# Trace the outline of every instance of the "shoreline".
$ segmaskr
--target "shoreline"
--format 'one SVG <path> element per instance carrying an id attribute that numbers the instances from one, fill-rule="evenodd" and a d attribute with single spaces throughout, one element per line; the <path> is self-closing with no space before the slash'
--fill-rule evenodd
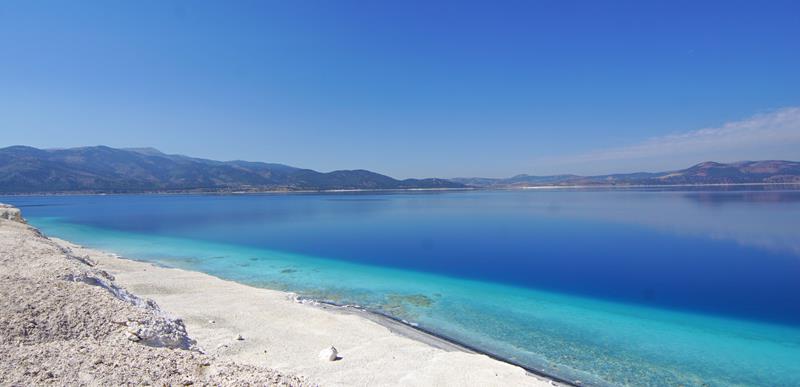
<path id="1" fill-rule="evenodd" d="M 304 299 L 320 308 L 334 311 L 338 313 L 353 313 L 377 323 L 398 334 L 444 350 L 456 350 L 474 354 L 483 355 L 504 363 L 521 368 L 533 376 L 547 379 L 560 385 L 576 387 L 582 385 L 546 372 L 532 368 L 488 351 L 483 350 L 461 341 L 419 326 L 413 325 L 399 318 L 357 306 L 340 304 L 312 299 Z"/>
<path id="2" fill-rule="evenodd" d="M 243 364 L 220 358 L 199 351 L 195 341 L 187 334 L 184 322 L 173 317 L 153 301 L 142 298 L 120 286 L 108 272 L 97 268 L 97 263 L 88 256 L 77 256 L 25 223 L 17 209 L 0 205 L 0 292 L 0 385 L 213 385 L 312 386 L 311 381 L 258 364 Z"/>
<path id="3" fill-rule="evenodd" d="M 121 257 L 115 254 L 83 247 L 58 238 L 48 238 L 60 246 L 96 262 L 98 267 L 111 273 L 120 284 L 135 294 L 155 301 L 166 311 L 174 314 L 186 323 L 188 334 L 210 353 L 232 361 L 253 365 L 264 365 L 279 371 L 298 375 L 324 385 L 393 385 L 397 384 L 420 385 L 489 385 L 574 386 L 579 384 L 523 366 L 452 339 L 406 323 L 399 319 L 357 307 L 301 298 L 294 293 L 250 286 L 212 276 L 204 273 L 160 266 L 147 262 Z M 393 342 L 390 347 L 414 353 L 422 351 L 435 358 L 451 358 L 432 368 L 424 357 L 415 356 L 399 360 L 401 354 L 379 348 L 362 349 L 384 356 L 392 355 L 393 362 L 380 362 L 381 373 L 410 374 L 412 381 L 400 383 L 390 382 L 393 378 L 363 380 L 363 374 L 347 380 L 325 374 L 331 371 L 330 367 L 316 359 L 316 353 L 326 345 L 321 344 L 302 355 L 311 361 L 311 366 L 300 364 L 264 364 L 252 351 L 245 348 L 251 341 L 263 341 L 246 327 L 234 329 L 219 323 L 227 317 L 205 317 L 198 319 L 197 314 L 206 315 L 200 306 L 191 307 L 192 302 L 212 297 L 209 293 L 197 298 L 197 293 L 207 290 L 214 292 L 224 288 L 235 288 L 234 297 L 248 298 L 255 302 L 267 300 L 281 308 L 292 309 L 299 308 L 303 317 L 320 312 L 323 319 L 352 318 L 358 321 L 348 321 L 347 327 L 360 341 L 363 336 L 378 336 L 376 340 Z M 165 284 L 187 280 L 200 284 L 206 289 L 176 289 Z M 348 360 L 350 346 L 359 344 L 344 340 L 343 344 L 331 343 L 344 353 L 344 360 L 331 363 L 344 363 Z M 236 305 L 222 303 L 222 314 L 246 315 L 248 311 L 239 310 Z M 302 329 L 292 328 L 288 337 L 295 339 L 303 334 Z M 246 339 L 238 342 L 229 338 L 241 334 Z M 226 335 L 212 332 L 214 328 L 228 330 Z M 398 367 L 394 362 L 419 364 Z M 461 381 L 452 380 L 458 373 Z"/>
<path id="4" fill-rule="evenodd" d="M 551 185 L 467 187 L 451 188 L 414 188 L 392 189 L 344 189 L 322 190 L 274 190 L 252 191 L 151 191 L 131 192 L 107 192 L 85 191 L 47 192 L 14 192 L 0 193 L 0 196 L 16 197 L 21 196 L 112 196 L 135 195 L 215 195 L 224 196 L 247 195 L 315 194 L 338 193 L 393 193 L 436 192 L 487 191 L 547 190 L 552 189 L 633 189 L 646 188 L 650 189 L 689 188 L 782 187 L 795 187 L 800 188 L 800 182 L 768 183 L 711 183 L 689 184 L 649 185 L 612 185 L 608 184 L 598 185 Z"/>
<path id="5" fill-rule="evenodd" d="M 246 195 L 269 195 L 292 194 L 313 194 L 336 193 L 380 193 L 403 192 L 437 192 L 460 191 L 470 191 L 481 190 L 484 188 L 474 187 L 460 187 L 458 188 L 413 188 L 391 189 L 345 189 L 323 190 L 275 190 L 253 191 L 153 191 L 127 192 L 107 192 L 85 191 L 47 192 L 15 193 L 0 193 L 0 196 L 7 196 L 11 197 L 18 196 L 100 196 L 145 195 L 216 195 L 223 196 Z"/>

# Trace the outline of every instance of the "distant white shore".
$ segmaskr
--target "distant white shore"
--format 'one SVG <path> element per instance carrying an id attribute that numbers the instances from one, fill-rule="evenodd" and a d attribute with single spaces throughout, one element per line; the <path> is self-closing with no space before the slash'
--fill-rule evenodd
<path id="1" fill-rule="evenodd" d="M 471 191 L 502 191 L 525 190 L 566 189 L 619 189 L 642 188 L 692 188 L 715 187 L 754 187 L 758 186 L 773 187 L 800 187 L 800 183 L 737 183 L 725 184 L 720 183 L 716 184 L 683 184 L 661 185 L 550 185 L 479 187 L 447 188 L 419 188 L 397 189 L 347 189 L 325 190 L 276 190 L 254 191 L 153 191 L 122 193 L 84 192 L 44 192 L 22 193 L 5 193 L 0 196 L 102 196 L 125 195 L 259 195 L 302 194 L 325 193 L 380 193 L 403 192 L 448 192 Z"/>
<path id="2" fill-rule="evenodd" d="M 559 186 L 549 185 L 514 187 L 503 188 L 506 189 L 513 190 L 518 189 L 522 190 L 529 189 L 590 189 L 594 188 L 613 189 L 642 188 L 667 188 L 718 187 L 761 186 L 793 186 L 800 187 L 800 183 L 752 183 L 710 184 L 683 184 L 661 185 L 565 185 Z"/>

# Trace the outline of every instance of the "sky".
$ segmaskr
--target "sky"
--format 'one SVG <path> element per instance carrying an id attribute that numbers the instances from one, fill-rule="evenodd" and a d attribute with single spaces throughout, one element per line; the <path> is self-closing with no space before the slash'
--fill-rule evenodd
<path id="1" fill-rule="evenodd" d="M 8 1 L 0 2 L 0 146 L 17 145 L 56 148 L 105 144 L 114 147 L 154 147 L 164 152 L 223 160 L 239 159 L 281 163 L 323 171 L 364 168 L 396 177 L 509 176 L 519 174 L 592 174 L 679 169 L 705 160 L 800 159 L 800 2 L 796 1 L 321 1 Z"/>

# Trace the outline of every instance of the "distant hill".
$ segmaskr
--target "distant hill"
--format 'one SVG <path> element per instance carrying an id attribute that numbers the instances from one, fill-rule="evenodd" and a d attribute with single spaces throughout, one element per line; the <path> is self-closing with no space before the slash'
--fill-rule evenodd
<path id="1" fill-rule="evenodd" d="M 13 146 L 0 149 L 0 193 L 48 193 L 93 192 L 120 193 L 132 192 L 187 191 L 214 192 L 245 191 L 306 190 L 373 189 L 464 188 L 463 184 L 442 179 L 414 179 L 400 180 L 365 170 L 342 170 L 325 173 L 278 164 L 242 161 L 218 161 L 195 158 L 179 155 L 169 155 L 152 148 L 118 149 L 102 146 L 61 149 L 40 149 L 23 146 Z"/>
<path id="2" fill-rule="evenodd" d="M 366 170 L 342 170 L 325 173 L 280 164 L 244 161 L 217 161 L 163 153 L 153 148 L 138 148 L 118 149 L 102 146 L 61 149 L 40 149 L 23 146 L 0 148 L 0 193 L 58 193 L 83 192 L 100 193 L 167 192 L 251 192 L 274 191 L 363 189 L 370 190 L 454 188 L 519 188 L 535 186 L 603 186 L 729 184 L 756 183 L 800 183 L 800 162 L 770 160 L 729 163 L 704 162 L 683 170 L 652 173 L 647 172 L 593 176 L 565 175 L 538 176 L 520 175 L 509 178 L 406 179 L 400 180 Z"/>
<path id="3" fill-rule="evenodd" d="M 520 175 L 509 178 L 498 179 L 484 178 L 456 178 L 451 181 L 475 187 L 506 188 L 541 186 L 610 186 L 652 185 L 656 186 L 671 185 L 730 184 L 758 183 L 762 184 L 777 183 L 795 183 L 800 184 L 800 162 L 772 160 L 765 161 L 745 161 L 726 164 L 714 162 L 704 162 L 683 170 L 654 173 L 647 172 L 593 176 L 564 175 L 542 176 Z"/>

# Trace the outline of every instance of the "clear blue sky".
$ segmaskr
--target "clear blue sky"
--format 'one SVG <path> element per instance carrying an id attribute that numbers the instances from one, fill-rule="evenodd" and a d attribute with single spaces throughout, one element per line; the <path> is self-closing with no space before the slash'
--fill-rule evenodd
<path id="1" fill-rule="evenodd" d="M 166 152 L 211 158 L 278 162 L 321 170 L 366 168 L 398 177 L 506 176 L 515 174 L 582 173 L 671 169 L 707 159 L 800 158 L 800 75 L 800 2 L 796 1 L 443 1 L 161 1 L 5 1 L 0 4 L 0 146 L 22 144 L 44 148 L 102 144 L 117 147 L 153 146 Z"/>

